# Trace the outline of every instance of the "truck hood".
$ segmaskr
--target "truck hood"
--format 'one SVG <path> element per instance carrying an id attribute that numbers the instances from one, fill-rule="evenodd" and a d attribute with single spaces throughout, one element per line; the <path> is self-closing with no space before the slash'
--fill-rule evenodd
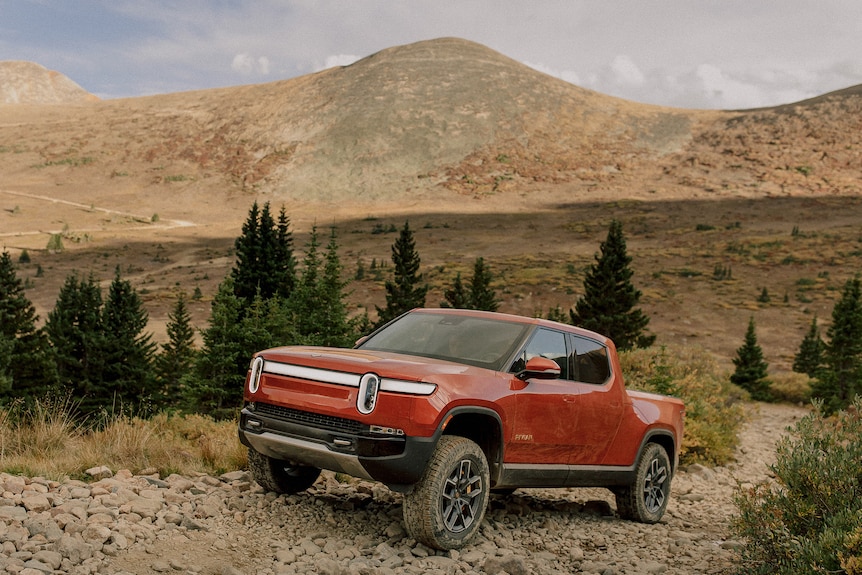
<path id="1" fill-rule="evenodd" d="M 354 349 L 302 346 L 290 346 L 266 350 L 257 354 L 268 361 L 330 370 L 361 375 L 370 371 L 382 377 L 414 381 L 436 382 L 442 377 L 467 374 L 473 372 L 489 373 L 489 370 L 437 359 L 388 352 Z"/>

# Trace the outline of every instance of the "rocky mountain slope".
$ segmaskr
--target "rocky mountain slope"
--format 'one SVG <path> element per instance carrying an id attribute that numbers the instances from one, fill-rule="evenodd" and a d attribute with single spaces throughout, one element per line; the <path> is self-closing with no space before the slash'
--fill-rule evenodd
<path id="1" fill-rule="evenodd" d="M 19 103 L 42 104 L 51 104 L 68 103 L 84 101 L 95 101 L 99 99 L 87 92 L 77 84 L 61 73 L 47 69 L 38 64 L 24 61 L 1 61 L 0 66 L 0 104 L 15 104 Z"/>

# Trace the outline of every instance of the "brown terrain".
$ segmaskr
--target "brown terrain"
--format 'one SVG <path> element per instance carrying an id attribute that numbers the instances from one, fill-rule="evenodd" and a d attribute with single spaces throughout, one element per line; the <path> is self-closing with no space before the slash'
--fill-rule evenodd
<path id="1" fill-rule="evenodd" d="M 102 101 L 67 87 L 73 82 L 36 65 L 0 62 L 0 246 L 17 259 L 25 248 L 32 260 L 18 269 L 42 319 L 52 308 L 61 285 L 69 273 L 93 274 L 107 286 L 117 265 L 144 298 L 155 339 L 164 342 L 166 317 L 179 291 L 204 294 L 191 308 L 197 328 L 206 328 L 211 298 L 233 263 L 232 246 L 253 201 L 266 202 L 289 213 L 300 259 L 309 230 L 336 228 L 347 278 L 362 264 L 366 277 L 349 285 L 350 300 L 358 312 L 383 304 L 387 270 L 370 269 L 389 260 L 396 229 L 409 220 L 431 290 L 427 304 L 436 306 L 458 270 L 468 278 L 475 258 L 483 256 L 495 274 L 502 311 L 543 315 L 554 305 L 568 310 L 581 294 L 584 274 L 614 217 L 623 222 L 635 277 L 659 344 L 700 344 L 727 363 L 742 342 L 749 316 L 758 323 L 758 339 L 773 371 L 786 370 L 814 314 L 825 328 L 843 283 L 861 270 L 862 86 L 769 109 L 734 111 L 685 110 L 644 105 L 592 92 L 540 73 L 479 45 L 459 39 L 441 39 L 388 49 L 346 67 L 268 84 Z M 48 252 L 51 234 L 62 234 L 64 250 Z M 771 301 L 757 301 L 765 287 Z"/>

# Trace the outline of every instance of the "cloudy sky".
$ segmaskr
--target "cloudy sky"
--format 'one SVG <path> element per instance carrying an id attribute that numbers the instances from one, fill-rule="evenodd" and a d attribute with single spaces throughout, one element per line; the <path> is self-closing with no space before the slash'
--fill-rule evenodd
<path id="1" fill-rule="evenodd" d="M 345 65 L 387 47 L 452 35 L 478 42 L 518 61 L 583 87 L 644 103 L 693 108 L 748 108 L 788 103 L 862 83 L 862 0 L 200 0 L 0 0 L 0 60 L 29 60 L 65 74 L 87 90 L 105 99 L 273 81 L 314 72 L 335 65 Z"/>

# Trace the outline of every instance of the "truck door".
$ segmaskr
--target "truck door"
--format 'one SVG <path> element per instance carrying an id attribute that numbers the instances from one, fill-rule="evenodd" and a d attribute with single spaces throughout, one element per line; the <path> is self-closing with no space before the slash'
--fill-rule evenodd
<path id="1" fill-rule="evenodd" d="M 571 366 L 566 334 L 555 330 L 541 328 L 536 331 L 518 356 L 510 371 L 514 374 L 522 371 L 527 361 L 532 358 L 538 356 L 553 360 L 560 365 L 560 379 L 545 379 L 535 378 L 520 382 L 513 376 L 513 381 L 520 383 L 523 388 L 515 392 L 516 415 L 505 459 L 507 463 L 539 463 L 564 465 L 568 463 L 574 437 L 572 432 L 577 424 L 576 419 L 577 391 L 574 382 L 570 380 Z"/>

